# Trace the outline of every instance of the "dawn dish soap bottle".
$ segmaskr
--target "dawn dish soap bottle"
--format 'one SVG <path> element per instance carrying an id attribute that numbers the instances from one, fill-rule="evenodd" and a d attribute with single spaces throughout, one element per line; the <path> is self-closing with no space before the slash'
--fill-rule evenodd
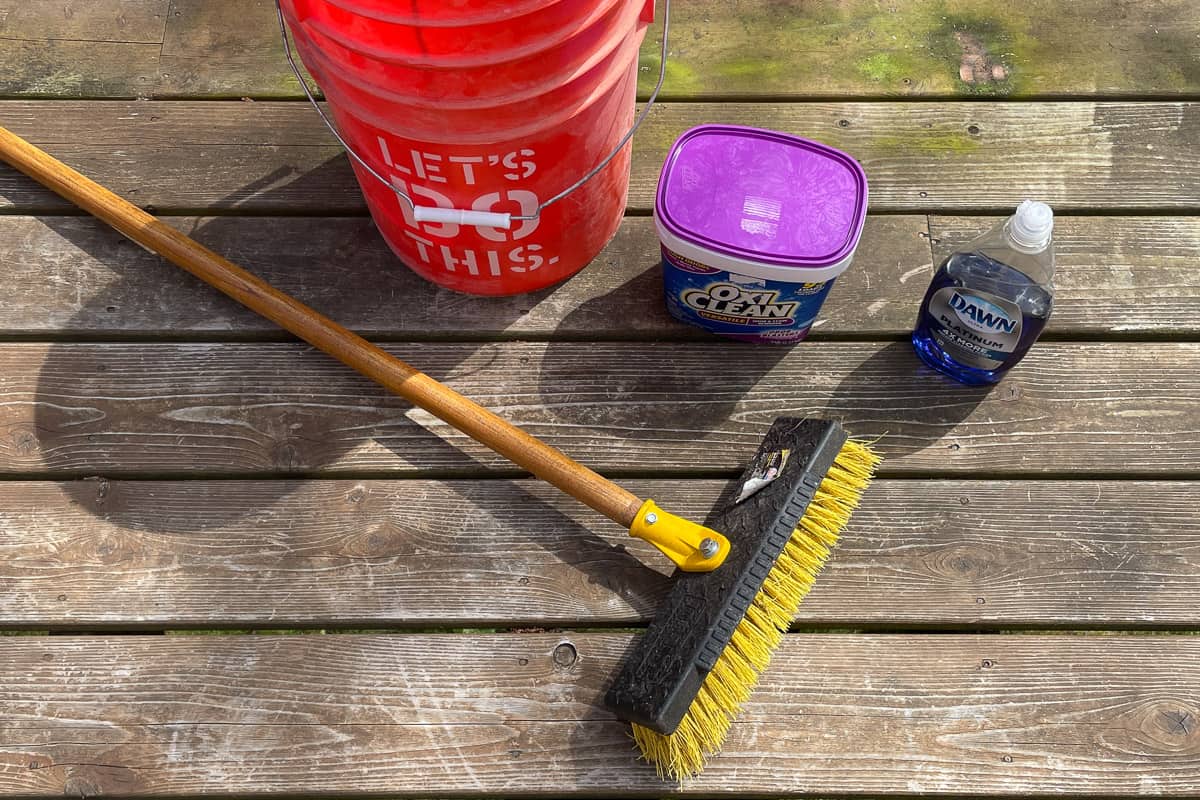
<path id="1" fill-rule="evenodd" d="M 916 352 L 926 364 L 964 383 L 974 385 L 995 383 L 1027 353 L 1042 331 L 1052 311 L 1054 259 L 1052 239 L 1053 213 L 1047 204 L 1028 200 L 1021 203 L 1012 217 L 948 257 L 935 274 L 922 303 L 912 341 Z"/>

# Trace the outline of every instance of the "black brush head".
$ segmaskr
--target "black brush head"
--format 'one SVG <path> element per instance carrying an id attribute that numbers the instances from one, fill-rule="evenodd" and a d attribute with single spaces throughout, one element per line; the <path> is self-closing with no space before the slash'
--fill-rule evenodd
<path id="1" fill-rule="evenodd" d="M 838 423 L 819 419 L 779 418 L 772 425 L 753 460 L 736 483 L 725 492 L 721 502 L 704 524 L 730 538 L 731 553 L 719 569 L 706 573 L 676 571 L 665 603 L 635 646 L 605 697 L 605 704 L 624 719 L 667 735 L 677 728 L 763 584 L 848 437 Z M 779 467 L 783 451 L 790 453 L 775 478 L 739 503 L 737 499 L 749 482 L 757 480 L 771 467 Z"/>

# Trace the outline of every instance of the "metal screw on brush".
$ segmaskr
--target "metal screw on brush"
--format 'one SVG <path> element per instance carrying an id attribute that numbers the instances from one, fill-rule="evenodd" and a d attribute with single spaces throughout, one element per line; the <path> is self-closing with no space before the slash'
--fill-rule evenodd
<path id="1" fill-rule="evenodd" d="M 720 550 L 720 546 L 718 542 L 711 538 L 705 538 L 700 542 L 699 551 L 702 556 L 706 559 L 714 557 Z"/>
<path id="2" fill-rule="evenodd" d="M 652 512 L 645 515 L 644 520 L 647 525 L 651 525 L 657 522 L 657 515 Z"/>

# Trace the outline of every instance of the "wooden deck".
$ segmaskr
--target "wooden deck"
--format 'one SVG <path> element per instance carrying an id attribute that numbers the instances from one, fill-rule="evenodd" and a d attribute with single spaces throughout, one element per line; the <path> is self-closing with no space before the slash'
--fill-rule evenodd
<path id="1" fill-rule="evenodd" d="M 777 415 L 827 415 L 880 444 L 885 467 L 718 760 L 684 787 L 661 783 L 599 699 L 618 662 L 669 586 L 664 562 L 624 532 L 158 260 L 9 169 L 0 168 L 0 634 L 0 796 L 427 798 L 742 796 L 910 798 L 916 796 L 1200 797 L 1200 9 L 1193 0 L 806 2 L 677 2 L 665 100 L 635 139 L 630 211 L 618 236 L 593 265 L 565 284 L 535 295 L 484 301 L 437 290 L 399 267 L 373 230 L 346 160 L 289 76 L 267 0 L 0 0 L 0 122 L 300 298 L 633 489 L 701 517 Z M 806 134 L 861 158 L 871 182 L 871 214 L 854 266 L 834 288 L 811 340 L 784 350 L 723 343 L 669 320 L 661 301 L 655 236 L 646 212 L 664 153 L 684 127 L 720 120 Z M 905 339 L 935 263 L 1028 196 L 1057 209 L 1058 302 L 1043 342 L 990 392 L 949 383 L 920 366 Z M 659 66 L 653 33 L 642 52 L 645 89 Z"/>

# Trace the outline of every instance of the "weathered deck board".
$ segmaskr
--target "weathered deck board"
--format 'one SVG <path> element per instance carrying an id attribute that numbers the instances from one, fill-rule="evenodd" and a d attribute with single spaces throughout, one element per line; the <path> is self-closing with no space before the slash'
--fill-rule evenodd
<path id="1" fill-rule="evenodd" d="M 168 24 L 168 8 L 172 4 L 170 0 L 81 1 L 77 0 L 7 0 L 0 4 L 0 41 L 74 41 L 92 43 L 161 44 Z M 12 80 L 12 71 L 5 69 L 6 75 Z"/>
<path id="2" fill-rule="evenodd" d="M 862 161 L 870 178 L 872 210 L 949 213 L 1006 209 L 1033 195 L 1066 210 L 1117 209 L 1192 211 L 1200 209 L 1200 174 L 1194 157 L 1200 142 L 1200 103 L 934 103 L 672 104 L 656 109 L 635 138 L 629 207 L 647 211 L 666 151 L 683 130 L 701 123 L 737 123 L 782 130 L 815 138 L 846 150 Z M 362 213 L 364 206 L 346 160 L 311 107 L 300 103 L 6 101 L 0 109 L 8 127 L 135 202 L 165 211 L 214 208 Z M 70 208 L 68 204 L 7 168 L 0 170 L 0 208 L 46 211 Z"/>
<path id="3" fill-rule="evenodd" d="M 1200 95 L 1200 65 L 1194 53 L 1200 18 L 1187 0 L 1083 0 L 1064 13 L 1059 3 L 1048 0 L 1006 6 L 979 0 L 966 0 L 949 7 L 934 0 L 915 0 L 894 6 L 863 0 L 773 4 L 765 0 L 676 2 L 665 95 L 673 97 L 846 97 L 888 95 L 929 97 L 1107 95 Z M 0 94 L 81 97 L 195 96 L 297 97 L 301 94 L 283 57 L 272 4 L 267 0 L 172 0 L 116 0 L 3 0 L 0 4 L 0 36 L 22 39 L 22 47 L 0 50 Z M 641 51 L 641 89 L 648 93 L 658 72 L 658 26 L 654 27 Z"/>
<path id="4" fill-rule="evenodd" d="M 284 58 L 272 2 L 268 0 L 3 0 L 0 4 L 0 35 L 7 45 L 0 52 L 0 94 L 11 96 L 78 98 L 176 96 L 303 96 Z"/>
<path id="5" fill-rule="evenodd" d="M 642 623 L 653 616 L 666 591 L 669 564 L 650 547 L 542 483 L 501 481 L 131 482 L 96 480 L 65 483 L 0 482 L 0 625 L 39 628 L 289 627 L 604 625 Z M 797 616 L 800 625 L 867 626 L 1200 626 L 1200 533 L 1193 525 L 1200 484 L 1174 482 L 880 480 L 871 486 L 841 545 Z M 679 513 L 701 520 L 718 500 L 723 481 L 622 481 L 624 485 Z"/>
<path id="6" fill-rule="evenodd" d="M 1140 473 L 1193 473 L 1200 458 L 1200 343 L 1039 343 L 999 388 L 964 387 L 921 366 L 908 343 L 812 342 L 797 348 L 750 348 L 734 343 L 559 343 L 437 343 L 394 346 L 391 351 L 598 469 L 647 473 L 739 470 L 776 416 L 820 414 L 843 420 L 854 434 L 879 441 L 889 473 L 1041 474 L 1078 471 L 1118 476 Z M 506 462 L 318 352 L 297 344 L 138 344 L 10 343 L 0 347 L 0 471 L 19 474 L 294 473 L 394 470 L 404 473 L 474 473 L 493 468 L 510 469 Z"/>
<path id="7" fill-rule="evenodd" d="M 146 96 L 158 90 L 157 70 L 168 20 L 170 0 L 2 0 L 0 8 L 0 94 L 61 97 Z"/>
<path id="8" fill-rule="evenodd" d="M 191 217 L 167 221 L 342 323 L 368 335 L 413 339 L 459 336 L 548 336 L 709 338 L 703 331 L 672 321 L 662 303 L 657 239 L 650 219 L 627 217 L 617 237 L 590 267 L 564 284 L 530 295 L 507 298 L 469 298 L 436 288 L 403 267 L 364 218 Z M 0 334 L 89 336 L 115 333 L 150 337 L 182 334 L 261 335 L 277 328 L 130 243 L 102 223 L 89 218 L 0 216 L 0 284 L 24 289 L 0 297 Z M 1200 330 L 1200 285 L 1194 265 L 1200 260 L 1200 217 L 1061 217 L 1056 220 L 1056 298 L 1049 336 L 1121 335 L 1195 336 Z M 839 279 L 822 309 L 815 335 L 897 336 L 909 331 L 932 271 L 929 226 L 937 261 L 998 220 L 993 217 L 900 216 L 870 217 L 852 268 Z"/>
<path id="9" fill-rule="evenodd" d="M 649 334 L 700 339 L 708 334 L 672 320 L 663 304 L 657 238 L 650 218 L 627 217 L 618 235 L 590 267 L 567 282 L 535 294 L 504 298 L 472 298 L 437 288 L 403 266 L 365 218 L 273 218 L 217 217 L 213 218 L 170 218 L 166 220 L 282 289 L 360 332 L 393 337 L 531 336 L 639 337 Z M 231 335 L 274 331 L 278 328 L 134 245 L 99 221 L 78 217 L 0 217 L 0 285 L 21 285 L 25 290 L 0 297 L 0 333 L 73 334 L 121 333 L 154 336 L 201 332 Z M 931 274 L 927 222 L 925 216 L 884 216 L 869 219 L 855 266 L 823 307 L 828 329 L 864 333 L 892 331 L 885 318 L 911 315 L 915 306 L 896 308 L 920 300 L 918 283 Z M 894 296 L 905 289 L 917 299 Z"/>
<path id="10" fill-rule="evenodd" d="M 630 639 L 627 634 L 561 634 L 534 635 L 0 638 L 0 793 L 30 797 L 74 795 L 337 794 L 383 793 L 419 797 L 450 792 L 561 796 L 599 792 L 656 797 L 672 790 L 636 759 L 626 728 L 597 703 Z M 720 755 L 684 794 L 812 793 L 1109 795 L 1143 793 L 1189 795 L 1200 792 L 1200 642 L 1192 637 L 788 635 Z"/>

